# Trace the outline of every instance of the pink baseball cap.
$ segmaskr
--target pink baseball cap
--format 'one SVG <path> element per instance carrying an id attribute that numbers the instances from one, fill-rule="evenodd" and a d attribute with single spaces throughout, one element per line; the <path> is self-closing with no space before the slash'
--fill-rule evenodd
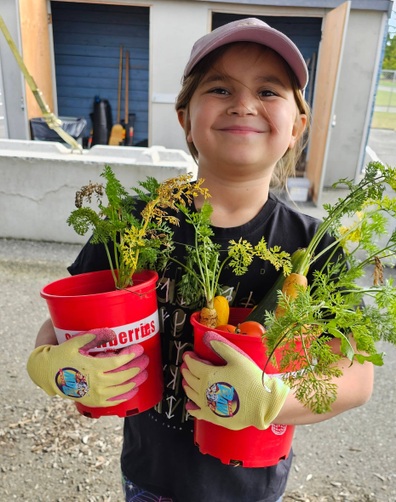
<path id="1" fill-rule="evenodd" d="M 184 77 L 187 77 L 198 62 L 211 52 L 216 49 L 227 44 L 235 42 L 254 42 L 269 47 L 280 55 L 289 65 L 296 76 L 301 89 L 305 88 L 308 82 L 308 70 L 304 59 L 301 53 L 295 44 L 283 33 L 271 27 L 266 23 L 256 18 L 247 18 L 231 22 L 216 29 L 197 40 L 192 49 L 190 57 L 184 71 Z"/>

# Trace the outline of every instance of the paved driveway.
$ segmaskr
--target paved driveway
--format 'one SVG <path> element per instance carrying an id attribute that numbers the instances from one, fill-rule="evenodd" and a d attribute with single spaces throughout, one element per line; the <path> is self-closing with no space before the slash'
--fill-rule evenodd
<path id="1" fill-rule="evenodd" d="M 378 160 L 385 164 L 388 164 L 392 166 L 396 166 L 396 131 L 388 129 L 371 129 L 368 142 L 368 146 L 366 148 L 366 156 L 365 163 L 371 160 Z"/>

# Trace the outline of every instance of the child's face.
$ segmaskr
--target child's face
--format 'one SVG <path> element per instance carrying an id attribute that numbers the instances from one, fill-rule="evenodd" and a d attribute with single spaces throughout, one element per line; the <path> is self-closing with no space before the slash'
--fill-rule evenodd
<path id="1" fill-rule="evenodd" d="M 288 148 L 292 148 L 304 129 L 307 117 L 298 113 L 291 83 L 283 60 L 274 52 L 258 44 L 237 44 L 229 48 L 203 78 L 190 102 L 189 111 L 190 124 L 187 140 L 193 142 L 198 151 L 200 168 L 224 168 L 230 174 L 230 169 L 240 173 L 243 167 L 243 173 L 271 171 Z M 182 123 L 184 118 L 182 111 L 179 117 Z"/>

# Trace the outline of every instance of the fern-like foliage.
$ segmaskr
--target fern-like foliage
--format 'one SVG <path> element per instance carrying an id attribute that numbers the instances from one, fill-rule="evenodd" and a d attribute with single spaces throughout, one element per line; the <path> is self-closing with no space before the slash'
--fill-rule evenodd
<path id="1" fill-rule="evenodd" d="M 186 222 L 194 228 L 195 241 L 194 246 L 184 245 L 186 254 L 184 264 L 173 257 L 169 257 L 184 269 L 183 275 L 178 284 L 178 290 L 183 302 L 190 305 L 201 305 L 202 300 L 207 308 L 213 308 L 213 301 L 216 295 L 221 293 L 220 279 L 222 270 L 227 265 L 235 275 L 240 276 L 246 273 L 254 258 L 258 257 L 263 260 L 268 260 L 277 270 L 281 269 L 285 275 L 290 273 L 291 268 L 290 255 L 278 247 L 268 248 L 263 237 L 256 246 L 242 238 L 237 241 L 231 240 L 226 250 L 222 249 L 220 245 L 213 242 L 214 233 L 211 223 L 211 217 L 213 209 L 209 202 L 205 201 L 199 211 L 193 213 L 187 206 L 179 209 L 184 213 Z"/>
<path id="2" fill-rule="evenodd" d="M 118 179 L 110 166 L 106 165 L 101 175 L 105 180 L 105 184 L 91 183 L 81 188 L 76 194 L 76 208 L 70 215 L 67 221 L 79 235 L 85 235 L 88 231 L 92 232 L 91 243 L 104 245 L 116 286 L 120 289 L 132 285 L 133 274 L 144 269 L 163 270 L 174 247 L 172 225 L 178 225 L 178 219 L 174 214 L 181 207 L 187 207 L 197 195 L 209 196 L 207 190 L 202 187 L 202 180 L 191 183 L 191 175 L 184 175 L 166 180 L 161 183 L 151 176 L 140 182 L 138 187 L 131 188 L 133 195 L 127 191 Z M 136 210 L 138 201 L 144 205 L 139 215 Z M 92 206 L 92 199 L 96 200 L 96 208 Z"/>
<path id="3" fill-rule="evenodd" d="M 385 355 L 377 350 L 377 342 L 384 341 L 396 345 L 396 289 L 392 278 L 385 279 L 383 260 L 387 261 L 387 266 L 393 266 L 396 258 L 396 230 L 389 230 L 396 223 L 396 169 L 377 163 L 369 163 L 364 176 L 358 184 L 342 179 L 338 184 L 345 185 L 351 190 L 344 199 L 339 199 L 335 205 L 326 207 L 328 213 L 306 250 L 305 256 L 299 263 L 303 269 L 315 262 L 318 257 L 327 253 L 327 258 L 323 267 L 313 273 L 313 279 L 306 289 L 300 287 L 297 298 L 292 299 L 278 290 L 278 301 L 283 315 L 278 317 L 272 312 L 267 311 L 265 322 L 267 330 L 265 338 L 269 359 L 287 374 L 286 379 L 300 401 L 318 414 L 329 411 L 337 396 L 336 378 L 342 375 L 338 361 L 344 357 L 352 364 L 369 362 L 379 366 L 383 364 Z M 331 232 L 335 240 L 325 251 L 315 253 L 325 230 Z M 339 340 L 339 353 L 334 353 L 330 339 Z M 371 272 L 372 282 L 365 277 Z"/>

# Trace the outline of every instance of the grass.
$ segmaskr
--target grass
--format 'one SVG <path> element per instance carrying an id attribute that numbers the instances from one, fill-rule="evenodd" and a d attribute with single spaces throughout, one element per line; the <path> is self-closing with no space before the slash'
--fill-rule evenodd
<path id="1" fill-rule="evenodd" d="M 376 99 L 375 104 L 376 107 L 393 107 L 392 113 L 389 111 L 374 111 L 371 127 L 373 128 L 390 129 L 396 130 L 396 112 L 394 112 L 396 108 L 396 91 L 395 82 L 387 80 L 381 80 L 379 84 L 381 86 L 385 86 L 389 88 L 389 90 L 377 89 Z"/>
<path id="2" fill-rule="evenodd" d="M 390 129 L 396 130 L 396 113 L 376 112 L 374 112 L 372 119 L 371 127 L 373 128 Z"/>
<path id="3" fill-rule="evenodd" d="M 395 83 L 396 81 L 391 79 L 380 79 L 379 84 L 380 86 L 384 86 L 389 87 L 395 86 Z"/>
<path id="4" fill-rule="evenodd" d="M 387 106 L 396 107 L 396 89 L 390 91 L 378 90 L 376 96 L 376 106 Z"/>

